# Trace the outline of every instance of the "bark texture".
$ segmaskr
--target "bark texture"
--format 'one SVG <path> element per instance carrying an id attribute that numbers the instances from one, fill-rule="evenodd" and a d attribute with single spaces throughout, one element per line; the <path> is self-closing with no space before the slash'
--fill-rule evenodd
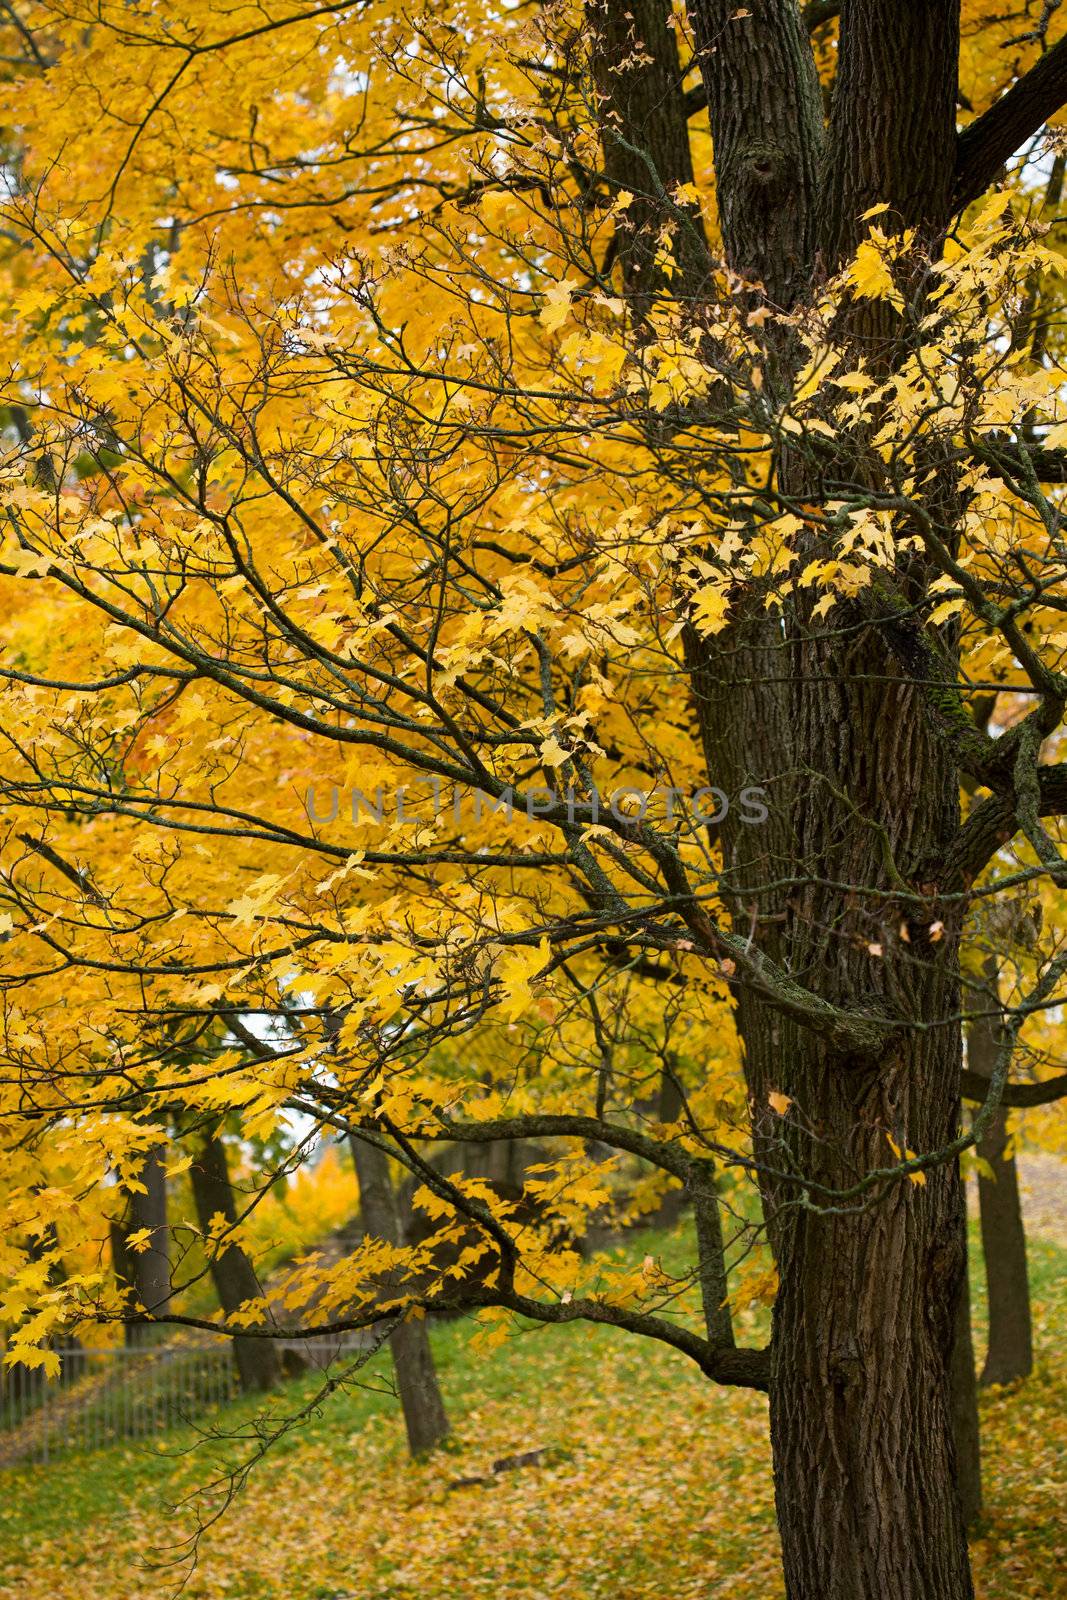
<path id="1" fill-rule="evenodd" d="M 840 22 L 839 64 L 833 91 L 825 170 L 819 198 L 819 248 L 824 261 L 831 269 L 852 254 L 867 230 L 862 214 L 874 205 L 889 205 L 881 221 L 936 236 L 949 218 L 956 159 L 956 112 L 959 48 L 959 0 L 843 0 Z"/>
<path id="2" fill-rule="evenodd" d="M 788 1184 L 764 1183 L 765 1204 L 773 1220 L 780 1275 L 772 1350 L 771 1417 L 777 1499 L 790 1600 L 966 1595 L 970 1591 L 961 1511 L 956 1488 L 950 1371 L 956 1302 L 965 1266 L 958 1171 L 952 1162 L 927 1172 L 925 1184 L 897 1183 L 880 1205 L 811 1210 Z M 956 821 L 956 780 L 909 689 L 876 692 L 866 677 L 879 652 L 860 636 L 850 664 L 809 642 L 810 659 L 832 673 L 829 685 L 800 687 L 794 715 L 802 761 L 823 779 L 795 804 L 798 871 L 785 925 L 788 958 L 823 992 L 848 1007 L 943 1020 L 958 1009 L 954 939 L 891 959 L 871 957 L 871 944 L 886 950 L 891 935 L 831 884 L 889 888 L 872 830 L 883 830 L 902 876 L 914 882 L 928 848 L 950 837 Z M 859 1058 L 767 1015 L 744 1020 L 746 1057 L 759 1092 L 754 1133 L 767 1162 L 831 1189 L 846 1189 L 857 1175 L 888 1163 L 887 1129 L 903 1149 L 934 1150 L 950 1142 L 958 1125 L 960 1044 L 954 1027 L 906 1033 L 879 1057 Z M 795 1103 L 782 1128 L 766 1105 L 765 1087 L 773 1077 Z"/>
<path id="3" fill-rule="evenodd" d="M 220 1213 L 231 1227 L 237 1223 L 237 1209 L 224 1145 L 217 1133 L 206 1137 L 190 1169 L 190 1174 L 199 1223 L 206 1235 L 211 1229 L 213 1219 Z M 261 1297 L 262 1289 L 252 1264 L 240 1246 L 234 1243 L 225 1243 L 211 1252 L 209 1264 L 212 1278 L 222 1310 L 228 1314 L 237 1310 L 247 1301 Z M 270 1390 L 278 1381 L 282 1372 L 278 1350 L 271 1338 L 238 1337 L 233 1340 L 234 1356 L 242 1389 L 248 1392 Z"/>
<path id="4" fill-rule="evenodd" d="M 962 1514 L 969 1529 L 977 1523 L 982 1510 L 981 1453 L 969 1273 L 965 1269 L 957 1302 L 952 1364 L 953 1423 L 957 1462 L 957 1476 Z"/>
<path id="5" fill-rule="evenodd" d="M 714 144 L 718 207 L 724 247 L 729 264 L 746 279 L 762 283 L 770 300 L 786 308 L 807 289 L 815 250 L 815 209 L 822 144 L 821 96 L 814 60 L 796 0 L 763 0 L 743 8 L 727 0 L 690 0 L 689 9 Z"/>
<path id="6" fill-rule="evenodd" d="M 394 1370 L 412 1456 L 421 1456 L 439 1445 L 450 1431 L 436 1373 L 425 1320 L 404 1320 L 389 1335 Z M 369 1142 L 353 1137 L 350 1141 L 360 1192 L 361 1215 L 365 1230 L 378 1239 L 395 1245 L 402 1242 L 396 1198 L 385 1152 Z"/>
<path id="7" fill-rule="evenodd" d="M 587 0 L 586 12 L 591 42 L 590 52 L 605 170 L 615 198 L 624 193 L 634 198 L 616 222 L 616 246 L 628 301 L 641 317 L 666 280 L 655 262 L 662 230 L 669 227 L 684 295 L 697 304 L 711 265 L 700 212 L 676 198 L 677 186 L 694 182 L 686 112 L 670 0 L 633 0 L 623 7 L 608 0 Z"/>

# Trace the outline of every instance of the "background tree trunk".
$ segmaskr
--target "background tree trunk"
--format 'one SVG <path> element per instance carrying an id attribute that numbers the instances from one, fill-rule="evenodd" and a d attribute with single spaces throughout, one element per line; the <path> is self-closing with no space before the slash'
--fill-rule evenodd
<path id="1" fill-rule="evenodd" d="M 1010 1154 L 1006 1112 L 998 1112 L 977 1147 L 977 1154 L 992 1168 L 992 1179 L 979 1172 L 978 1183 L 981 1231 L 987 1281 L 989 1325 L 987 1352 L 981 1379 L 983 1384 L 1006 1384 L 1029 1375 L 1033 1367 L 1032 1329 L 1025 1230 L 1021 1207 L 1018 1174 L 1014 1154 Z"/>
<path id="2" fill-rule="evenodd" d="M 204 1136 L 202 1147 L 189 1169 L 199 1224 L 205 1235 L 209 1234 L 213 1218 L 221 1213 L 228 1225 L 236 1225 L 237 1211 L 224 1145 L 218 1133 Z M 262 1290 L 251 1262 L 238 1244 L 228 1243 L 210 1251 L 209 1267 L 222 1310 L 227 1314 L 237 1310 L 245 1301 L 260 1298 Z M 281 1371 L 279 1353 L 275 1342 L 266 1338 L 246 1338 L 238 1336 L 233 1339 L 234 1356 L 242 1389 L 247 1392 L 269 1390 L 277 1383 Z"/>
<path id="3" fill-rule="evenodd" d="M 161 1143 L 148 1152 L 138 1175 L 146 1192 L 132 1191 L 129 1196 L 127 1222 L 114 1225 L 111 1232 L 113 1261 L 116 1273 L 133 1289 L 139 1303 L 148 1311 L 157 1315 L 165 1310 L 171 1291 L 165 1162 L 166 1145 Z M 165 1330 L 144 1322 L 125 1324 L 125 1340 L 129 1347 L 157 1341 Z M 148 1249 L 138 1251 L 128 1247 L 127 1240 L 130 1235 L 146 1228 L 152 1233 Z"/>
<path id="4" fill-rule="evenodd" d="M 1010 1153 L 1006 1111 L 1002 1108 L 996 1112 L 977 1148 L 978 1157 L 989 1165 L 991 1177 L 979 1170 L 978 1183 L 982 1244 L 986 1273 L 988 1305 L 988 1345 L 980 1382 L 984 1384 L 1006 1384 L 1029 1375 L 1033 1365 L 1032 1330 L 1025 1231 L 1021 1208 L 1017 1168 L 1014 1155 Z M 968 1031 L 968 1066 L 982 1077 L 988 1079 L 994 1066 L 997 1044 L 994 1021 L 981 1018 L 971 1024 Z M 987 969 L 995 984 L 996 963 Z"/>
<path id="5" fill-rule="evenodd" d="M 411 1455 L 418 1457 L 437 1447 L 449 1433 L 449 1424 L 439 1386 L 425 1320 L 404 1320 L 389 1334 L 394 1369 Z M 359 1187 L 361 1215 L 365 1232 L 394 1246 L 403 1242 L 396 1199 L 386 1154 L 373 1144 L 352 1135 L 350 1144 Z"/>

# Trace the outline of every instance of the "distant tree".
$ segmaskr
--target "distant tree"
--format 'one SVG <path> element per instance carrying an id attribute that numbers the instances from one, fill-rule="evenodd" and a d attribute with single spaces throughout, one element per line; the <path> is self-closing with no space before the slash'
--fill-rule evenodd
<path id="1" fill-rule="evenodd" d="M 409 1448 L 413 1456 L 421 1456 L 441 1443 L 450 1430 L 440 1389 L 425 1321 L 421 1310 L 417 1315 L 403 1318 L 392 1330 L 389 1337 L 396 1383 L 403 1411 Z M 400 1217 L 386 1152 L 354 1134 L 349 1141 L 359 1182 L 361 1215 L 364 1227 L 373 1237 L 395 1247 L 403 1243 Z"/>
<path id="2" fill-rule="evenodd" d="M 205 1130 L 199 1137 L 189 1172 L 200 1227 L 204 1236 L 209 1268 L 222 1311 L 228 1315 L 239 1311 L 246 1303 L 261 1299 L 262 1291 L 254 1266 L 239 1243 L 228 1236 L 238 1223 L 238 1212 L 224 1144 L 218 1131 Z M 237 1336 L 233 1338 L 234 1355 L 242 1388 L 247 1391 L 269 1391 L 282 1375 L 278 1348 L 272 1340 Z"/>
<path id="3" fill-rule="evenodd" d="M 164 1161 L 165 1145 L 161 1143 L 149 1150 L 130 1185 L 124 1218 L 111 1222 L 110 1235 L 113 1266 L 118 1283 L 132 1290 L 136 1302 L 154 1317 L 165 1312 L 171 1293 L 171 1274 L 167 1206 L 167 1184 Z M 148 1342 L 160 1332 L 148 1321 L 129 1321 L 125 1327 L 126 1343 L 132 1345 Z"/>

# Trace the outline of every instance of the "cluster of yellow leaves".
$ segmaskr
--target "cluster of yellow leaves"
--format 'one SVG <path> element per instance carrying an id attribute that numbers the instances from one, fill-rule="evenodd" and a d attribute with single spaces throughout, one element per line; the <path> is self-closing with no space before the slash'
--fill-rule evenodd
<path id="1" fill-rule="evenodd" d="M 217 14 L 190 0 L 166 6 L 74 3 L 33 13 L 55 50 L 54 67 L 0 84 L 0 111 L 23 140 L 0 287 L 7 354 L 0 400 L 31 427 L 31 444 L 8 433 L 0 585 L 5 707 L 20 744 L 8 752 L 0 934 L 14 989 L 0 1019 L 14 1100 L 49 1092 L 47 1148 L 26 1159 L 18 1117 L 5 1126 L 3 1275 L 21 1271 L 24 1242 L 57 1228 L 67 1285 L 26 1280 L 18 1311 L 39 1333 L 115 1304 L 87 1281 L 151 1138 L 129 1097 L 238 1122 L 245 1138 L 292 1140 L 291 1101 L 310 1084 L 419 1133 L 445 1113 L 489 1117 L 594 1105 L 604 1044 L 547 937 L 588 912 L 554 825 L 523 801 L 655 784 L 690 792 L 706 779 L 693 716 L 678 694 L 684 624 L 719 634 L 742 602 L 796 607 L 815 625 L 909 555 L 917 534 L 896 507 L 789 504 L 771 469 L 779 436 L 811 451 L 862 432 L 901 500 L 924 484 L 924 431 L 959 445 L 1032 415 L 1056 443 L 1065 425 L 1060 367 L 1036 368 L 1005 334 L 1022 285 L 1061 271 L 1060 254 L 999 195 L 946 243 L 912 359 L 888 375 L 845 360 L 837 331 L 843 308 L 907 311 L 911 241 L 876 211 L 857 254 L 811 312 L 782 319 L 716 277 L 705 327 L 659 302 L 636 340 L 616 297 L 593 283 L 630 196 L 591 211 L 575 188 L 571 155 L 597 159 L 589 108 L 576 94 L 550 128 L 532 59 L 581 21 L 577 5 L 537 18 L 456 0 L 412 19 L 379 3 L 306 15 L 242 5 Z M 967 548 L 929 594 L 933 626 L 961 622 L 966 673 L 1018 685 L 1018 662 L 964 593 L 960 574 L 997 586 L 1051 549 L 1042 518 L 977 465 L 964 479 Z M 682 1074 L 711 1135 L 739 1144 L 744 1107 L 724 982 L 676 953 L 691 995 L 677 1019 Z M 572 969 L 611 1020 L 620 1116 L 648 1101 L 664 1044 L 663 989 L 608 972 L 586 952 Z M 584 819 L 578 847 L 599 897 L 633 892 L 627 869 L 651 870 L 638 842 Z M 990 103 L 1008 70 L 994 50 L 976 59 L 980 22 L 1004 44 L 1002 20 L 967 7 L 975 105 Z M 273 1061 L 226 1034 L 230 1012 L 300 1019 L 272 1035 Z M 792 394 L 776 393 L 767 352 L 775 337 L 796 340 L 805 357 Z M 1052 609 L 1032 605 L 1035 647 L 1057 669 L 1067 645 Z M 143 1020 L 192 1015 L 207 1028 L 185 1056 Z M 711 912 L 714 866 L 699 835 L 678 848 Z M 416 1021 L 448 1042 L 413 1066 L 394 1048 Z M 698 183 L 676 205 L 711 197 L 707 131 L 693 130 Z M 75 1113 L 53 1087 L 70 1073 L 84 1089 Z M 50 859 L 31 831 L 44 786 Z M 344 1278 L 317 1286 L 336 1299 L 359 1286 Z M 325 819 L 313 796 L 341 796 Z"/>

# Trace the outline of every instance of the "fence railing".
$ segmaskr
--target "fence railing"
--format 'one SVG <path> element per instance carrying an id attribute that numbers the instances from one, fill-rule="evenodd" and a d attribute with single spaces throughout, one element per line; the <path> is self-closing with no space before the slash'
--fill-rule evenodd
<path id="1" fill-rule="evenodd" d="M 191 1421 L 205 1425 L 237 1395 L 239 1386 L 230 1342 L 182 1340 L 140 1346 L 60 1349 L 62 1382 L 47 1382 L 41 1372 L 14 1367 L 0 1374 L 0 1467 L 49 1461 L 69 1453 L 91 1451 L 117 1443 L 150 1440 Z M 310 1367 L 325 1370 L 375 1343 L 372 1329 L 348 1334 L 288 1342 L 281 1348 L 287 1372 L 295 1373 Z"/>
<path id="2" fill-rule="evenodd" d="M 172 1344 L 132 1347 L 60 1349 L 63 1382 L 49 1382 L 16 1367 L 0 1381 L 0 1465 L 47 1461 L 69 1451 L 91 1451 L 117 1442 L 145 1440 L 222 1408 L 237 1394 L 237 1378 L 229 1345 Z"/>

